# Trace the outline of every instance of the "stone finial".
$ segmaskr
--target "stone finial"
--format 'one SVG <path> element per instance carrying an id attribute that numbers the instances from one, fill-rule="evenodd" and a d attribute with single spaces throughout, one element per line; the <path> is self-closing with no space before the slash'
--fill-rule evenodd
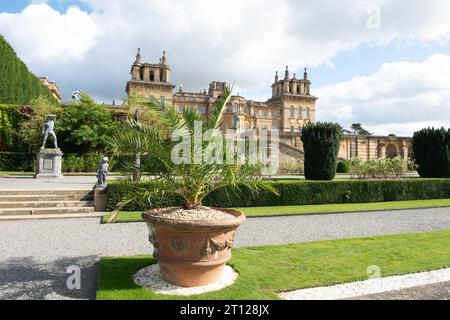
<path id="1" fill-rule="evenodd" d="M 290 67 L 286 66 L 285 77 L 285 79 L 289 79 L 289 68 Z"/>
<path id="2" fill-rule="evenodd" d="M 276 71 L 275 78 L 275 83 L 279 81 L 278 71 Z"/>
<path id="3" fill-rule="evenodd" d="M 160 61 L 161 61 L 161 63 L 165 65 L 166 63 L 167 65 L 167 61 L 166 52 L 164 49 L 163 54 Z"/>
<path id="4" fill-rule="evenodd" d="M 293 80 L 296 80 L 296 73 L 294 73 L 293 76 Z"/>
<path id="5" fill-rule="evenodd" d="M 304 71 L 304 80 L 308 80 L 308 76 L 307 69 L 305 66 Z"/>
<path id="6" fill-rule="evenodd" d="M 179 93 L 182 93 L 183 91 L 183 84 L 180 84 L 179 87 Z"/>
<path id="7" fill-rule="evenodd" d="M 137 51 L 136 57 L 135 64 L 140 64 L 141 62 L 141 50 L 142 49 L 138 48 L 138 53 Z"/>

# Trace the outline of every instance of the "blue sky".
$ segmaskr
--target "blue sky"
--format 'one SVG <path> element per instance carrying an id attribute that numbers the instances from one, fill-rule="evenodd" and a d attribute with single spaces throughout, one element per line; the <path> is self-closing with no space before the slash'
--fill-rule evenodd
<path id="1" fill-rule="evenodd" d="M 317 116 L 320 121 L 337 121 L 346 126 L 359 121 L 377 134 L 394 133 L 407 135 L 424 125 L 444 125 L 450 123 L 450 102 L 448 82 L 441 74 L 447 70 L 447 58 L 450 54 L 450 25 L 447 14 L 450 10 L 450 2 L 445 0 L 413 1 L 400 0 L 318 1 L 276 0 L 229 0 L 225 7 L 222 1 L 192 0 L 58 0 L 40 1 L 18 0 L 0 0 L 0 34 L 4 35 L 35 74 L 44 75 L 57 82 L 66 98 L 75 90 L 86 90 L 100 102 L 118 101 L 125 96 L 124 88 L 138 47 L 142 48 L 143 60 L 150 63 L 158 61 L 162 51 L 167 50 L 174 84 L 182 84 L 186 90 L 199 91 L 214 80 L 235 82 L 240 94 L 250 99 L 264 100 L 270 95 L 275 69 L 284 75 L 284 65 L 289 65 L 291 73 L 297 73 L 297 78 L 302 76 L 304 67 L 308 66 L 310 79 L 313 83 L 312 93 L 318 96 Z M 368 24 L 376 21 L 377 27 L 372 29 Z"/>

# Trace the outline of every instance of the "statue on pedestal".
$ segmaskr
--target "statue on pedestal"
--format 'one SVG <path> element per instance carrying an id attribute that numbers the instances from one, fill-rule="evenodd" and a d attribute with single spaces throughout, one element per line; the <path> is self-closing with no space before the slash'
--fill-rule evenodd
<path id="1" fill-rule="evenodd" d="M 54 148 L 58 150 L 57 142 L 57 138 L 54 129 L 56 117 L 56 115 L 48 115 L 44 124 L 42 133 L 43 135 L 43 143 L 40 149 L 44 149 L 45 147 L 46 142 L 49 135 L 52 136 L 54 143 Z"/>
<path id="2" fill-rule="evenodd" d="M 100 163 L 97 170 L 97 187 L 104 188 L 106 187 L 106 183 L 109 166 L 109 161 L 108 157 L 104 157 L 100 162 Z"/>
<path id="3" fill-rule="evenodd" d="M 237 111 L 236 109 L 233 113 L 233 128 L 231 129 L 238 130 L 239 128 L 239 123 L 240 121 L 239 116 Z"/>

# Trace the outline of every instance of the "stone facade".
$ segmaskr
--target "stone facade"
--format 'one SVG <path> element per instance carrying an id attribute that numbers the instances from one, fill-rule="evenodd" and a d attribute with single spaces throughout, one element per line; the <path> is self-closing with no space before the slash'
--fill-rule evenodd
<path id="1" fill-rule="evenodd" d="M 272 84 L 272 97 L 264 102 L 253 101 L 238 95 L 232 97 L 226 114 L 224 118 L 223 130 L 233 128 L 233 112 L 237 111 L 239 119 L 239 130 L 244 131 L 254 129 L 280 129 L 280 147 L 282 158 L 291 159 L 302 159 L 303 145 L 301 139 L 301 129 L 303 125 L 315 122 L 316 104 L 317 98 L 311 94 L 311 84 L 306 68 L 301 79 L 297 79 L 295 74 L 291 77 L 287 65 L 283 77 L 280 77 L 277 71 Z M 165 51 L 158 64 L 142 63 L 140 49 L 138 49 L 136 59 L 131 68 L 131 80 L 127 82 L 126 91 L 129 97 L 138 96 L 158 101 L 161 106 L 173 105 L 180 113 L 186 108 L 198 110 L 206 119 L 217 99 L 223 94 L 226 82 L 213 81 L 209 84 L 209 88 L 196 93 L 183 91 L 182 86 L 177 92 L 173 93 L 174 86 L 170 81 L 170 72 Z M 404 158 L 411 157 L 412 149 L 412 137 L 368 136 L 344 135 L 342 139 L 338 158 L 348 160 L 356 157 L 365 160 L 399 156 Z"/>
<path id="2" fill-rule="evenodd" d="M 62 100 L 62 97 L 60 89 L 58 87 L 55 82 L 51 81 L 49 81 L 47 77 L 41 77 L 39 78 L 41 82 L 49 91 L 57 101 L 61 104 Z"/>
<path id="3" fill-rule="evenodd" d="M 287 66 L 285 76 L 281 80 L 277 71 L 272 88 L 272 96 L 267 102 L 259 102 L 247 99 L 238 95 L 233 96 L 228 106 L 228 110 L 224 118 L 223 130 L 233 128 L 233 111 L 238 113 L 240 130 L 244 131 L 252 129 L 278 129 L 282 132 L 295 133 L 299 134 L 302 126 L 306 123 L 315 121 L 315 105 L 317 98 L 310 94 L 311 81 L 310 83 L 306 69 L 302 79 L 296 79 L 295 73 L 291 78 Z M 173 93 L 174 86 L 170 81 L 170 70 L 165 52 L 161 58 L 159 64 L 142 63 L 140 49 L 138 49 L 136 59 L 131 68 L 131 80 L 127 82 L 126 91 L 129 97 L 138 96 L 158 101 L 162 107 L 171 104 L 181 113 L 186 107 L 197 110 L 207 118 L 217 100 L 223 93 L 227 82 L 214 81 L 209 84 L 209 88 L 197 93 L 183 91 L 181 86 L 177 93 Z"/>

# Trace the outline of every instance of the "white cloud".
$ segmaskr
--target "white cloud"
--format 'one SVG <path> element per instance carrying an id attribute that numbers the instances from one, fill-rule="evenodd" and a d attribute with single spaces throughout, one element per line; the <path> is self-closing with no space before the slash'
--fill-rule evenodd
<path id="1" fill-rule="evenodd" d="M 86 89 L 96 97 L 119 98 L 125 96 L 124 89 L 137 46 L 143 48 L 143 60 L 150 62 L 157 61 L 163 49 L 167 50 L 174 82 L 183 83 L 186 89 L 198 90 L 204 87 L 212 80 L 236 81 L 243 95 L 253 98 L 265 90 L 269 93 L 275 69 L 281 70 L 288 64 L 292 72 L 301 73 L 304 66 L 333 65 L 332 59 L 341 52 L 367 43 L 373 45 L 385 45 L 394 41 L 399 45 L 410 43 L 447 42 L 450 35 L 450 27 L 447 14 L 450 10 L 450 2 L 446 0 L 418 1 L 354 0 L 328 1 L 269 0 L 232 0 L 226 1 L 206 0 L 78 0 L 92 9 L 89 13 L 73 7 L 63 14 L 52 9 L 46 4 L 31 5 L 19 14 L 0 14 L 0 30 L 17 50 L 19 54 L 36 74 L 48 76 L 58 82 L 67 97 L 73 89 Z M 380 30 L 367 29 L 367 7 L 377 4 L 380 8 Z M 348 103 L 343 103 L 339 116 L 346 117 L 355 112 Z M 358 90 L 361 99 L 366 99 L 373 91 Z M 387 90 L 384 83 L 380 83 L 377 90 Z"/>
<path id="2" fill-rule="evenodd" d="M 32 65 L 41 64 L 48 66 L 56 62 L 70 63 L 73 59 L 80 59 L 84 58 L 91 48 L 95 46 L 99 30 L 91 16 L 76 7 L 69 8 L 65 14 L 61 14 L 57 11 L 53 9 L 47 4 L 42 3 L 40 4 L 31 4 L 18 14 L 0 13 L 0 31 L 13 45 L 26 61 L 32 61 Z"/>
<path id="3" fill-rule="evenodd" d="M 348 81 L 320 88 L 315 92 L 320 98 L 317 105 L 317 116 L 319 120 L 336 121 L 348 127 L 352 123 L 361 123 L 376 134 L 386 134 L 393 133 L 403 135 L 411 135 L 414 131 L 427 126 L 450 126 L 450 83 L 447 78 L 450 73 L 450 56 L 437 54 L 420 63 L 401 62 L 384 64 L 377 72 L 372 75 L 364 77 L 356 77 Z"/>

